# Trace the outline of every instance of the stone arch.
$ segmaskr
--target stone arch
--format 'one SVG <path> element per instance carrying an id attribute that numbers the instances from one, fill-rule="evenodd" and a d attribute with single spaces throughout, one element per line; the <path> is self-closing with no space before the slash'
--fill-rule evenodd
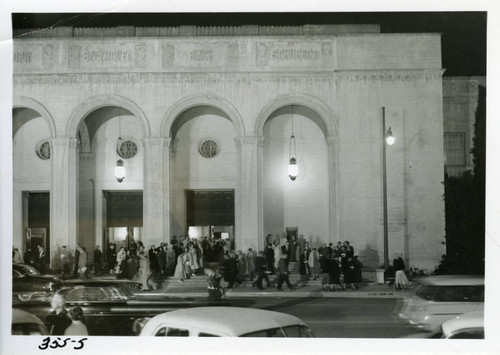
<path id="1" fill-rule="evenodd" d="M 56 138 L 57 134 L 55 123 L 52 117 L 46 108 L 39 102 L 31 98 L 23 96 L 15 97 L 13 103 L 13 109 L 22 108 L 27 108 L 37 112 L 46 122 L 49 128 L 50 132 L 50 138 Z M 17 131 L 13 131 L 13 138 Z"/>
<path id="2" fill-rule="evenodd" d="M 243 136 L 245 133 L 244 123 L 237 109 L 230 103 L 224 99 L 214 94 L 198 94 L 185 98 L 173 105 L 163 118 L 161 126 L 161 132 L 163 136 L 171 138 L 171 131 L 175 121 L 182 113 L 192 108 L 199 106 L 208 106 L 219 110 L 228 115 L 229 120 L 232 122 L 237 132 L 237 136 Z"/>
<path id="3" fill-rule="evenodd" d="M 285 94 L 274 99 L 267 105 L 263 108 L 257 117 L 255 128 L 255 134 L 262 137 L 265 124 L 274 112 L 286 106 L 292 105 L 301 105 L 317 113 L 322 120 L 326 128 L 325 137 L 336 137 L 338 132 L 338 122 L 335 115 L 329 106 L 317 98 L 304 94 Z"/>
<path id="4" fill-rule="evenodd" d="M 129 99 L 118 95 L 99 95 L 90 98 L 81 103 L 71 114 L 66 130 L 66 136 L 76 138 L 78 131 L 78 127 L 82 119 L 84 119 L 88 114 L 97 109 L 108 106 L 114 106 L 121 107 L 131 112 L 134 116 L 138 118 L 143 131 L 144 137 L 150 137 L 151 135 L 150 125 L 146 116 L 139 106 Z"/>

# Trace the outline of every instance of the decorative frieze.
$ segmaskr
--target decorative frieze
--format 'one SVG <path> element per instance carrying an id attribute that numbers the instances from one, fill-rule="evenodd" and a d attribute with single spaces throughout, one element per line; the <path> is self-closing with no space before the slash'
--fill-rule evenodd
<path id="1" fill-rule="evenodd" d="M 184 73 L 129 73 L 61 74 L 14 74 L 14 85 L 56 85 L 73 84 L 94 85 L 135 84 L 139 83 L 148 84 L 186 84 L 195 83 L 208 85 L 221 83 L 228 84 L 232 83 L 247 86 L 257 83 L 269 83 L 303 85 L 313 85 L 325 83 L 340 82 L 379 81 L 400 81 L 433 80 L 441 79 L 443 71 L 439 69 L 435 70 L 384 70 L 341 72 L 326 72 L 322 71 L 314 72 L 274 73 L 248 72 L 243 73 L 229 72 L 220 73 L 216 72 Z"/>

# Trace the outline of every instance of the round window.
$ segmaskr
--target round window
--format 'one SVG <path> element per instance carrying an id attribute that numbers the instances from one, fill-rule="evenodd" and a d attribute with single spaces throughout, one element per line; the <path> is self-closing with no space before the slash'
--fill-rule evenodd
<path id="1" fill-rule="evenodd" d="M 216 156 L 219 152 L 219 146 L 217 142 L 213 139 L 211 139 L 213 138 L 203 139 L 199 146 L 199 152 L 203 157 L 208 158 L 212 158 Z"/>
<path id="2" fill-rule="evenodd" d="M 41 140 L 36 146 L 35 150 L 37 155 L 40 159 L 46 160 L 50 159 L 50 144 L 48 140 Z"/>
<path id="3" fill-rule="evenodd" d="M 138 148 L 137 144 L 131 140 L 122 140 L 118 142 L 117 147 L 117 152 L 120 157 L 126 159 L 132 158 L 133 157 L 137 154 Z"/>

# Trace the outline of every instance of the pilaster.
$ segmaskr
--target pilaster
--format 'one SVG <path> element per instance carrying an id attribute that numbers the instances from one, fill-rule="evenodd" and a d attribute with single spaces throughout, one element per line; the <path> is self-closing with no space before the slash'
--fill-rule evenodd
<path id="1" fill-rule="evenodd" d="M 65 245 L 71 250 L 75 249 L 77 242 L 78 215 L 77 204 L 78 189 L 77 184 L 77 150 L 78 142 L 77 138 L 61 137 L 50 139 L 51 147 L 52 179 L 51 183 L 50 206 L 50 243 L 51 265 L 54 259 L 54 255 L 58 247 Z"/>
<path id="2" fill-rule="evenodd" d="M 166 149 L 169 145 L 170 140 L 163 137 L 143 138 L 144 152 L 144 177 L 143 200 L 143 242 L 148 249 L 151 244 L 157 245 L 162 242 L 169 242 L 170 238 L 170 228 L 169 224 L 170 216 L 168 197 L 169 181 L 169 155 Z"/>
<path id="3" fill-rule="evenodd" d="M 236 250 L 246 250 L 250 248 L 256 249 L 263 248 L 263 232 L 262 227 L 263 223 L 259 206 L 259 202 L 261 179 L 258 168 L 259 160 L 259 151 L 263 143 L 263 137 L 255 136 L 240 136 L 235 138 L 239 154 L 238 187 L 235 198 L 236 234 Z"/>

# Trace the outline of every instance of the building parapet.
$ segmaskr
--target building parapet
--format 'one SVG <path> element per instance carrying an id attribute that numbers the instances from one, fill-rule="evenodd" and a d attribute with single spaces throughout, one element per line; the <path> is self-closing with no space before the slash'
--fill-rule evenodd
<path id="1" fill-rule="evenodd" d="M 65 26 L 49 28 L 27 29 L 16 29 L 13 34 L 15 38 L 57 38 L 80 37 L 161 37 L 194 36 L 283 36 L 300 35 L 304 36 L 313 35 L 330 35 L 364 33 L 380 33 L 380 25 L 376 24 L 351 24 L 319 25 L 308 24 L 297 26 L 268 26 L 252 25 L 230 26 L 188 26 L 144 27 L 127 26 L 105 27 L 75 27 Z"/>

